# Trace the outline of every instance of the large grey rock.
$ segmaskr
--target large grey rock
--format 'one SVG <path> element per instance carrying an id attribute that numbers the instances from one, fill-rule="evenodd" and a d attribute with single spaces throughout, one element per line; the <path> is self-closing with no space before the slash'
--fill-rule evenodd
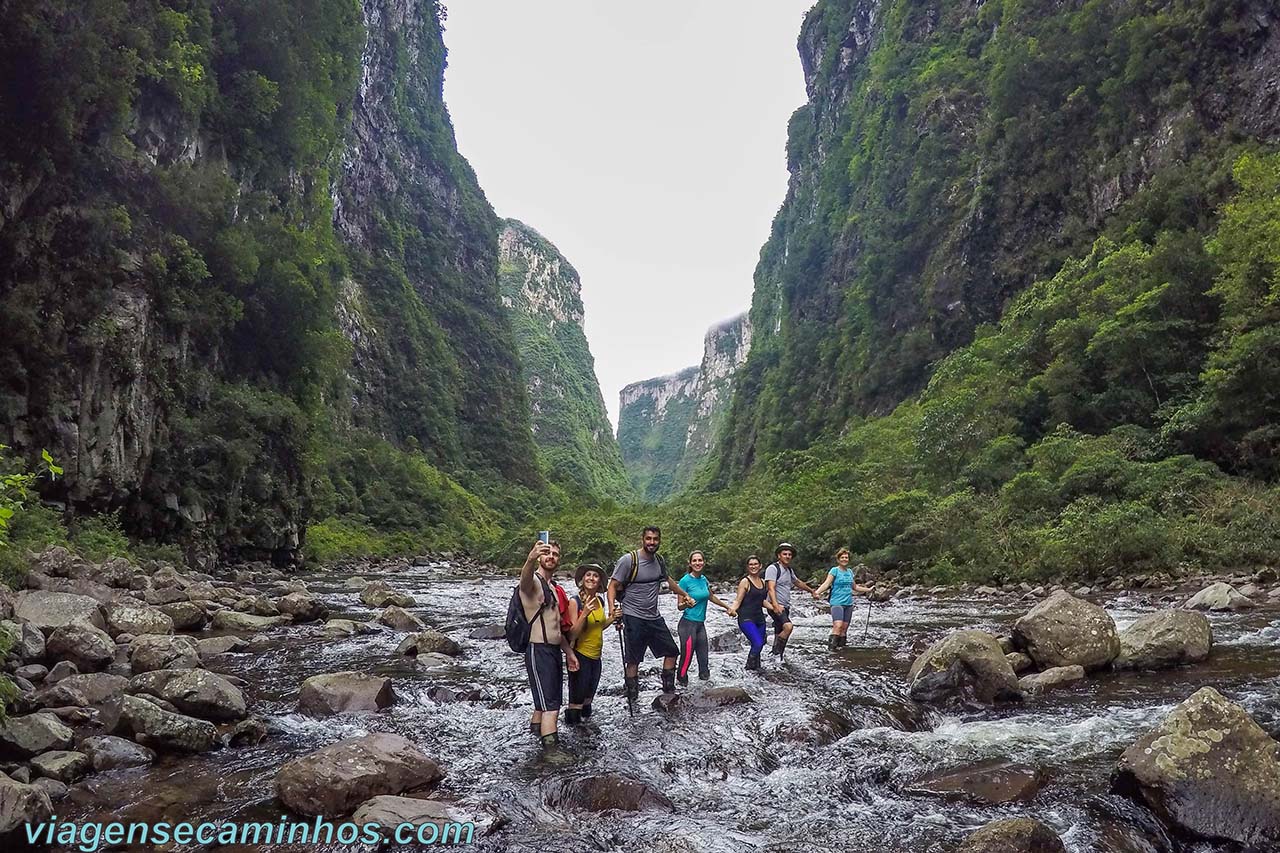
<path id="1" fill-rule="evenodd" d="M 315 621 L 324 617 L 327 612 L 327 608 L 320 599 L 307 592 L 292 592 L 274 601 L 279 612 L 290 617 L 293 622 L 300 623 Z"/>
<path id="2" fill-rule="evenodd" d="M 1116 668 L 1135 669 L 1155 669 L 1202 661 L 1209 657 L 1212 646 L 1212 629 L 1207 617 L 1202 613 L 1185 610 L 1173 610 L 1144 615 L 1120 632 L 1121 652 L 1113 664 Z"/>
<path id="3" fill-rule="evenodd" d="M 129 648 L 129 659 L 135 674 L 165 669 L 192 669 L 200 666 L 200 658 L 197 644 L 193 638 L 181 635 L 144 635 L 136 638 Z"/>
<path id="4" fill-rule="evenodd" d="M 51 778 L 46 777 L 42 777 L 31 781 L 30 784 L 34 787 L 38 788 L 46 793 L 52 802 L 57 802 L 65 798 L 69 790 L 67 784 Z"/>
<path id="5" fill-rule="evenodd" d="M 1024 676 L 1019 679 L 1019 685 L 1026 694 L 1040 694 L 1056 688 L 1066 686 L 1082 680 L 1086 677 L 1084 667 L 1077 665 L 1053 667 L 1040 672 Z"/>
<path id="6" fill-rule="evenodd" d="M 130 682 L 126 678 L 106 673 L 89 673 L 72 675 L 42 689 L 35 696 L 36 703 L 46 708 L 61 707 L 90 707 L 120 699 L 128 688 Z"/>
<path id="7" fill-rule="evenodd" d="M 105 606 L 108 631 L 113 637 L 122 634 L 142 635 L 147 634 L 161 635 L 173 634 L 175 629 L 174 621 L 162 611 L 152 606 L 139 604 L 109 604 Z"/>
<path id="8" fill-rule="evenodd" d="M 995 804 L 1031 800 L 1045 785 L 1048 777 L 1043 769 L 998 759 L 960 768 L 934 772 L 918 778 L 906 786 L 907 790 L 947 797 L 963 798 L 982 803 Z"/>
<path id="9" fill-rule="evenodd" d="M 416 601 L 412 596 L 394 589 L 382 581 L 374 581 L 365 586 L 359 593 L 360 600 L 369 607 L 381 608 L 393 605 L 405 608 L 416 606 Z"/>
<path id="10" fill-rule="evenodd" d="M 410 632 L 421 632 L 427 630 L 427 626 L 420 618 L 398 606 L 393 605 L 384 609 L 382 613 L 376 618 L 378 622 L 399 631 Z"/>
<path id="11" fill-rule="evenodd" d="M 116 647 L 114 642 L 106 632 L 86 622 L 79 622 L 59 626 L 50 633 L 46 645 L 46 656 L 52 660 L 65 660 L 71 662 L 83 673 L 102 669 L 114 660 Z"/>
<path id="12" fill-rule="evenodd" d="M 394 701 L 391 679 L 362 672 L 347 671 L 313 676 L 303 681 L 299 696 L 299 711 L 314 717 L 325 717 L 340 713 L 356 713 L 375 712 L 389 707 Z"/>
<path id="13" fill-rule="evenodd" d="M 150 765 L 155 759 L 155 752 L 129 740 L 115 736 L 104 735 L 87 738 L 79 744 L 79 750 L 87 756 L 93 769 L 97 772 Z"/>
<path id="14" fill-rule="evenodd" d="M 70 593 L 41 590 L 23 590 L 18 596 L 14 606 L 14 615 L 17 620 L 29 622 L 47 635 L 57 628 L 65 625 L 86 623 L 101 629 L 107 627 L 99 600 L 87 596 Z"/>
<path id="15" fill-rule="evenodd" d="M 69 661 L 59 661 L 51 667 L 45 681 L 46 685 L 53 684 L 71 676 L 80 674 L 79 668 Z"/>
<path id="16" fill-rule="evenodd" d="M 413 743 L 396 734 L 376 733 L 342 741 L 286 763 L 277 773 L 274 783 L 277 796 L 290 810 L 301 815 L 331 818 L 349 814 L 362 803 L 376 796 L 394 794 L 424 788 L 437 782 L 443 775 L 438 765 Z"/>
<path id="17" fill-rule="evenodd" d="M 341 619 L 328 619 L 321 631 L 324 636 L 330 638 L 343 638 L 365 634 L 376 633 L 382 629 L 372 623 Z"/>
<path id="18" fill-rule="evenodd" d="M 397 654 L 415 656 L 432 653 L 450 656 L 457 656 L 461 654 L 461 646 L 442 632 L 432 629 L 408 636 L 400 643 L 397 649 Z"/>
<path id="19" fill-rule="evenodd" d="M 477 824 L 476 816 L 462 811 L 456 807 L 440 801 L 409 797 L 383 795 L 375 797 L 361 804 L 352 817 L 352 822 L 361 826 L 371 823 L 379 825 L 382 836 L 389 837 L 395 828 L 404 825 L 419 827 L 413 834 L 412 840 L 416 840 L 425 845 L 448 844 L 471 844 L 476 833 L 469 825 Z"/>
<path id="20" fill-rule="evenodd" d="M 223 610 L 214 614 L 212 621 L 212 627 L 216 629 L 245 632 L 255 632 L 267 630 L 287 623 L 289 618 L 282 616 L 267 617 L 227 610 Z"/>
<path id="21" fill-rule="evenodd" d="M 53 807 L 49 795 L 39 787 L 17 782 L 0 773 L 0 838 L 15 832 L 21 832 L 21 827 L 27 824 L 40 824 L 50 819 L 53 814 Z"/>
<path id="22" fill-rule="evenodd" d="M 158 670 L 135 677 L 130 683 L 130 689 L 134 694 L 144 693 L 162 698 L 183 714 L 216 722 L 233 722 L 247 717 L 247 706 L 242 692 L 225 677 L 205 670 L 197 669 Z"/>
<path id="23" fill-rule="evenodd" d="M 42 712 L 20 716 L 9 716 L 0 722 L 0 758 L 13 758 L 26 759 L 47 751 L 71 748 L 75 734 L 54 715 Z"/>
<path id="24" fill-rule="evenodd" d="M 1280 849 L 1280 743 L 1270 736 L 1241 708 L 1210 687 L 1202 688 L 1174 709 L 1155 728 L 1124 751 L 1113 775 L 1113 790 L 1143 803 L 1171 824 L 1187 832 L 1210 839 L 1231 841 L 1258 849 Z"/>
<path id="25" fill-rule="evenodd" d="M 1186 602 L 1184 607 L 1193 610 L 1231 611 L 1253 608 L 1255 604 L 1251 599 L 1243 595 L 1231 585 L 1224 582 L 1217 582 L 1202 590 Z"/>
<path id="26" fill-rule="evenodd" d="M 172 623 L 173 631 L 198 631 L 208 623 L 208 615 L 201 606 L 193 602 L 183 600 L 161 604 L 156 609 L 168 617 Z"/>
<path id="27" fill-rule="evenodd" d="M 962 630 L 954 632 L 931 646 L 916 659 L 908 674 L 911 696 L 919 701 L 934 703 L 958 702 L 965 705 L 991 705 L 1022 700 L 1017 678 L 993 636 L 980 630 Z"/>
<path id="28" fill-rule="evenodd" d="M 666 795 L 647 783 L 621 775 L 609 773 L 574 778 L 553 783 L 547 792 L 546 797 L 550 805 L 557 808 L 566 807 L 598 812 L 611 810 L 626 811 L 674 811 L 674 804 Z"/>
<path id="29" fill-rule="evenodd" d="M 31 624 L 6 620 L 0 622 L 0 627 L 9 637 L 11 641 L 10 655 L 20 662 L 32 662 L 42 660 L 45 655 L 46 640 L 43 633 Z"/>
<path id="30" fill-rule="evenodd" d="M 39 777 L 48 778 L 67 784 L 72 784 L 88 773 L 90 766 L 89 758 L 80 751 L 54 750 L 35 756 L 30 763 L 33 770 Z"/>
<path id="31" fill-rule="evenodd" d="M 217 743 L 217 733 L 212 723 L 164 710 L 155 704 L 137 696 L 125 695 L 122 701 L 121 725 L 124 731 L 132 733 L 138 743 L 155 749 L 195 753 L 211 750 Z"/>
<path id="32" fill-rule="evenodd" d="M 233 635 L 226 635 L 215 637 L 201 638 L 196 641 L 198 653 L 202 661 L 223 654 L 242 651 L 249 645 L 244 639 Z"/>
<path id="33" fill-rule="evenodd" d="M 955 853 L 1066 853 L 1065 847 L 1058 835 L 1039 821 L 1027 818 L 1016 818 L 992 822 L 981 828 L 967 838 Z"/>
<path id="34" fill-rule="evenodd" d="M 1059 590 L 1038 604 L 1014 624 L 1014 640 L 1042 668 L 1079 665 L 1089 670 L 1105 667 L 1119 654 L 1120 648 L 1117 630 L 1109 614 L 1100 606 L 1073 596 L 1064 590 Z"/>

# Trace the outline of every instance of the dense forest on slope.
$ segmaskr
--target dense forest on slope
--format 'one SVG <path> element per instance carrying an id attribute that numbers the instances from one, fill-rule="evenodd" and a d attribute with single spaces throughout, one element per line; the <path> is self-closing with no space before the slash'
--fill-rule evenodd
<path id="1" fill-rule="evenodd" d="M 788 154 L 793 181 L 758 269 L 752 320 L 759 333 L 741 372 L 716 463 L 695 488 L 656 510 L 562 519 L 563 537 L 600 556 L 629 542 L 642 518 L 662 522 L 673 551 L 704 547 L 723 572 L 784 537 L 798 543 L 804 561 L 822 561 L 843 544 L 880 568 L 939 580 L 1093 576 L 1244 567 L 1280 563 L 1280 489 L 1276 488 L 1280 334 L 1275 307 L 1280 278 L 1280 23 L 1266 5 L 1246 2 L 988 3 L 983 5 L 823 0 L 808 16 L 799 42 L 811 99 L 793 118 Z"/>
<path id="2" fill-rule="evenodd" d="M 503 303 L 509 315 L 521 361 L 530 403 L 533 435 L 548 480 L 566 491 L 566 500 L 592 504 L 602 499 L 624 500 L 633 496 L 595 374 L 594 361 L 583 329 L 584 313 L 579 275 L 553 244 L 532 228 L 516 220 L 505 220 L 499 238 L 499 278 Z"/>
<path id="3" fill-rule="evenodd" d="M 441 92 L 445 60 L 440 6 L 431 0 L 265 0 L 114 0 L 90 4 L 43 0 L 0 5 L 0 359 L 0 444 L 8 445 L 6 472 L 35 465 L 47 448 L 66 473 L 31 484 L 69 510 L 71 530 L 61 530 L 56 508 L 30 512 L 13 524 L 14 538 L 35 544 L 60 537 L 124 548 L 124 532 L 145 542 L 182 544 L 188 558 L 293 559 L 306 535 L 313 555 L 484 545 L 547 498 L 514 338 L 498 294 L 498 221 L 457 148 Z"/>

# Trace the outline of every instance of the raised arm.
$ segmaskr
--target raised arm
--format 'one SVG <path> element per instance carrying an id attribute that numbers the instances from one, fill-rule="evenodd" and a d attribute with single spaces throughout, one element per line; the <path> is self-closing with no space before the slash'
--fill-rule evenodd
<path id="1" fill-rule="evenodd" d="M 522 594 L 531 597 L 538 593 L 538 585 L 535 578 L 535 574 L 541 557 L 550 550 L 550 546 L 544 542 L 538 541 L 530 552 L 522 569 L 519 586 Z"/>

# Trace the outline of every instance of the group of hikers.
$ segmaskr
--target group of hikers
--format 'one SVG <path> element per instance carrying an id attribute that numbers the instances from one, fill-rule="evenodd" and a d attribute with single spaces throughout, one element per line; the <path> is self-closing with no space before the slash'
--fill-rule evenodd
<path id="1" fill-rule="evenodd" d="M 706 561 L 701 550 L 690 553 L 687 572 L 678 581 L 672 578 L 659 551 L 661 538 L 659 527 L 645 527 L 640 548 L 621 556 L 605 584 L 605 570 L 597 564 L 578 565 L 574 577 L 578 593 L 571 598 L 554 579 L 562 558 L 559 544 L 544 536 L 530 550 L 508 610 L 505 634 L 513 649 L 524 654 L 534 709 L 529 729 L 547 746 L 556 745 L 565 669 L 569 672 L 566 723 L 573 725 L 589 720 L 601 676 L 605 628 L 614 624 L 622 647 L 626 701 L 633 711 L 639 696 L 639 666 L 648 651 L 662 660 L 662 692 L 674 694 L 677 683 L 686 687 L 692 662 L 696 659 L 699 680 L 710 679 L 708 635 L 705 626 L 708 602 L 734 617 L 750 645 L 745 669 L 759 670 L 767 633 L 766 610 L 773 624 L 773 655 L 782 656 L 794 627 L 790 619 L 792 590 L 799 589 L 818 599 L 829 592 L 833 624 L 828 646 L 832 651 L 845 645 L 856 593 L 869 593 L 872 588 L 859 585 L 846 548 L 835 554 L 835 565 L 816 589 L 798 577 L 791 566 L 796 549 L 784 541 L 775 549 L 775 561 L 764 569 L 758 556 L 748 557 L 744 576 L 737 583 L 735 600 L 729 605 L 712 593 L 704 572 Z M 675 640 L 657 607 L 663 585 L 676 595 L 681 615 Z"/>

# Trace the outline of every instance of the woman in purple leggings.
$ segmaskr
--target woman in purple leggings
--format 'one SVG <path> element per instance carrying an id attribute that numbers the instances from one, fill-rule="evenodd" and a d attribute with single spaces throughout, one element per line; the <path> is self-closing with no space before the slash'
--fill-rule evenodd
<path id="1" fill-rule="evenodd" d="M 745 668 L 749 670 L 758 670 L 760 666 L 760 656 L 766 641 L 766 626 L 764 608 L 769 606 L 767 586 L 761 576 L 762 568 L 760 559 L 753 554 L 746 562 L 746 575 L 739 580 L 737 591 L 737 598 L 727 613 L 731 616 L 737 616 L 739 628 L 750 642 L 750 648 Z"/>

